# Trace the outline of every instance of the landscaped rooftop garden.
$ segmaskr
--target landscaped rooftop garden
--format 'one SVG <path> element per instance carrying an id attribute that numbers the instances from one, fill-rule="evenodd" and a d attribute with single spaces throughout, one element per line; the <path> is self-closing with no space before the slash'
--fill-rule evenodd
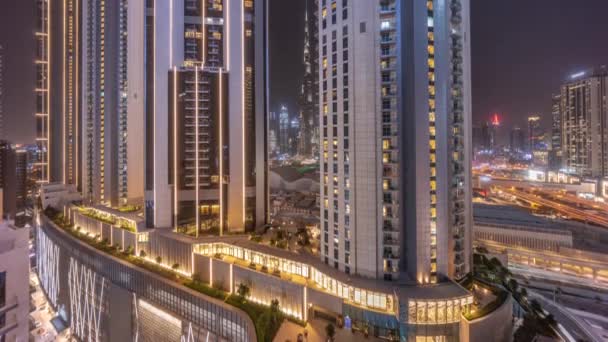
<path id="1" fill-rule="evenodd" d="M 136 224 L 133 220 L 126 218 L 118 216 L 118 215 L 95 208 L 87 207 L 79 207 L 78 209 L 80 213 L 86 216 L 126 230 L 132 232 L 137 232 L 137 228 Z"/>
<path id="2" fill-rule="evenodd" d="M 464 317 L 470 320 L 481 317 L 495 310 L 501 306 L 507 298 L 508 294 L 512 296 L 526 312 L 523 319 L 523 323 L 517 330 L 514 335 L 514 341 L 532 341 L 539 336 L 544 336 L 553 338 L 557 336 L 555 328 L 557 324 L 553 316 L 545 312 L 540 304 L 537 300 L 529 300 L 527 290 L 521 287 L 510 271 L 496 257 L 488 258 L 489 252 L 484 248 L 477 248 L 474 254 L 474 270 L 473 275 L 464 280 L 462 285 L 466 287 L 473 292 L 481 290 L 486 295 L 490 292 L 495 299 Z"/>

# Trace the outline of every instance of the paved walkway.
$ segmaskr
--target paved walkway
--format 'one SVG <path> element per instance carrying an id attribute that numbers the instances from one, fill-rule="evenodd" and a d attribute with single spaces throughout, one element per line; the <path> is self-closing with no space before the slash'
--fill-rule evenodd
<path id="1" fill-rule="evenodd" d="M 308 338 L 303 340 L 306 342 L 326 342 L 325 326 L 329 323 L 327 321 L 319 319 L 313 319 L 307 324 L 306 328 L 286 320 L 284 322 L 281 326 L 273 342 L 297 342 L 297 338 L 298 334 L 303 334 L 305 329 L 308 331 Z M 383 341 L 372 336 L 365 338 L 363 334 L 359 333 L 354 334 L 348 330 L 340 329 L 336 327 L 336 335 L 334 339 L 335 342 L 349 341 L 358 342 L 368 342 Z"/>

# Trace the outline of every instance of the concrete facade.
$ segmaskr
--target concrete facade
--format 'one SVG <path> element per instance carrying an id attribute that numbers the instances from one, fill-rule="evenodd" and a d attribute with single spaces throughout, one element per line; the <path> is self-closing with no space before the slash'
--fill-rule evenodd
<path id="1" fill-rule="evenodd" d="M 384 280 L 413 279 L 421 284 L 437 283 L 447 278 L 462 278 L 470 268 L 471 224 L 470 158 L 471 141 L 469 2 L 456 0 L 447 2 L 385 0 L 387 1 L 318 2 L 319 50 L 319 116 L 321 140 L 321 261 L 346 273 Z"/>
<path id="2" fill-rule="evenodd" d="M 506 301 L 490 315 L 485 316 L 471 321 L 463 319 L 460 326 L 460 341 L 487 342 L 508 342 L 512 341 L 513 315 L 513 298 L 509 295 Z"/>
<path id="3" fill-rule="evenodd" d="M 13 341 L 28 341 L 29 325 L 28 319 L 30 308 L 29 285 L 29 251 L 28 246 L 29 234 L 29 230 L 22 228 L 20 229 L 10 226 L 8 221 L 3 221 L 0 217 L 0 320 L 4 323 L 0 328 L 0 340 Z"/>
<path id="4" fill-rule="evenodd" d="M 215 340 L 220 341 L 255 341 L 255 330 L 252 321 L 245 313 L 218 300 L 204 296 L 183 286 L 96 250 L 66 233 L 44 217 L 36 233 L 38 272 L 42 287 L 51 305 L 70 326 L 72 334 L 80 339 L 96 341 L 119 341 L 145 337 L 158 341 L 178 340 L 182 338 L 197 341 Z M 85 292 L 89 301 L 83 300 Z"/>

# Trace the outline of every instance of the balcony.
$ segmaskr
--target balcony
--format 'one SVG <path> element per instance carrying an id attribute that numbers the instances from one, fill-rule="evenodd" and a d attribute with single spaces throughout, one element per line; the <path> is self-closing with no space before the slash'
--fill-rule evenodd
<path id="1" fill-rule="evenodd" d="M 384 245 L 395 246 L 399 246 L 400 244 L 401 243 L 397 240 L 399 239 L 394 238 L 389 235 L 385 235 L 383 240 L 384 244 Z"/>
<path id="2" fill-rule="evenodd" d="M 397 8 L 393 5 L 392 5 L 385 4 L 380 6 L 380 14 L 384 14 L 383 15 L 387 14 L 391 14 L 395 13 L 396 9 Z"/>
<path id="3" fill-rule="evenodd" d="M 385 250 L 383 254 L 383 258 L 386 259 L 394 260 L 398 260 L 400 257 L 398 253 L 394 252 L 387 251 Z"/>

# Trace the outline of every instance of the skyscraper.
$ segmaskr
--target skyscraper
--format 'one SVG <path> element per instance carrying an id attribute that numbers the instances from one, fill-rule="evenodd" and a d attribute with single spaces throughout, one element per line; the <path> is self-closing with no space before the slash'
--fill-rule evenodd
<path id="1" fill-rule="evenodd" d="M 298 154 L 303 157 L 312 158 L 318 151 L 318 117 L 318 60 L 316 57 L 318 54 L 317 21 L 315 16 L 309 15 L 309 4 L 307 0 L 306 5 L 304 36 L 304 46 L 303 55 L 304 73 L 299 102 L 300 110 L 300 114 L 299 118 L 300 124 L 300 128 L 298 140 Z"/>
<path id="2" fill-rule="evenodd" d="M 557 94 L 552 96 L 552 115 L 551 138 L 551 148 L 549 160 L 549 165 L 551 169 L 556 170 L 560 168 L 562 163 L 562 129 L 561 106 L 561 95 Z"/>
<path id="3" fill-rule="evenodd" d="M 488 139 L 489 143 L 488 145 L 490 149 L 495 150 L 498 146 L 498 139 L 499 131 L 501 124 L 500 118 L 499 118 L 498 114 L 493 114 L 491 118 L 491 120 L 488 124 Z"/>
<path id="4" fill-rule="evenodd" d="M 38 181 L 42 183 L 59 183 L 76 185 L 88 202 L 119 206 L 127 203 L 127 173 L 136 173 L 135 164 L 129 170 L 123 160 L 126 149 L 126 81 L 127 33 L 126 20 L 128 8 L 126 1 L 103 1 L 99 2 L 79 0 L 53 1 L 38 0 L 38 24 L 36 38 L 38 46 L 36 96 L 37 139 L 40 159 L 36 161 Z M 132 180 L 141 182 L 142 177 L 134 174 Z"/>
<path id="5" fill-rule="evenodd" d="M 50 146 L 50 98 L 50 49 L 50 24 L 51 20 L 50 11 L 50 3 L 43 0 L 37 1 L 37 10 L 36 31 L 35 35 L 36 39 L 37 54 L 35 62 L 36 74 L 35 94 L 36 100 L 35 114 L 36 122 L 36 142 L 38 147 L 37 160 L 35 163 L 37 178 L 37 182 L 41 184 L 49 183 L 51 181 L 50 168 L 50 159 L 51 155 Z"/>
<path id="6" fill-rule="evenodd" d="M 513 127 L 510 133 L 510 147 L 511 153 L 519 152 L 523 152 L 525 149 L 526 143 L 525 134 L 523 130 L 518 126 L 514 126 L 516 127 Z"/>
<path id="7" fill-rule="evenodd" d="M 0 202 L 2 206 L 0 209 L 6 217 L 14 218 L 17 211 L 17 190 L 16 167 L 16 154 L 14 149 L 10 142 L 4 140 L 0 140 L 0 189 L 2 189 Z M 0 222 L 4 218 L 0 216 Z"/>
<path id="8" fill-rule="evenodd" d="M 68 1 L 38 1 L 38 26 L 36 35 L 38 47 L 38 56 L 36 61 L 37 77 L 36 93 L 37 97 L 36 117 L 37 121 L 37 139 L 40 151 L 40 158 L 37 162 L 39 179 L 43 183 L 54 182 L 81 185 L 81 168 L 80 131 L 81 123 L 80 118 L 81 106 L 84 106 L 81 95 L 83 77 L 79 52 L 80 47 L 82 22 L 77 13 L 82 12 L 81 1 L 70 0 Z M 91 93 L 92 97 L 98 93 Z"/>
<path id="9" fill-rule="evenodd" d="M 538 115 L 532 115 L 528 117 L 528 147 L 530 152 L 538 150 L 544 149 L 544 144 L 543 140 L 544 138 L 544 134 L 541 127 L 541 117 Z"/>
<path id="10" fill-rule="evenodd" d="M 263 52 L 265 41 L 265 8 L 261 6 L 254 8 L 252 4 L 234 8 L 223 6 L 220 2 L 210 3 L 202 7 L 200 2 L 191 1 L 187 4 L 185 22 L 198 24 L 186 24 L 185 33 L 184 67 L 173 69 L 170 74 L 169 103 L 172 129 L 169 136 L 170 153 L 173 159 L 170 180 L 173 185 L 174 227 L 189 232 L 188 226 L 198 226 L 201 231 L 222 231 L 241 232 L 266 222 L 267 199 L 266 194 L 266 139 L 268 135 L 265 110 L 265 65 Z M 234 20 L 241 17 L 244 21 Z"/>
<path id="11" fill-rule="evenodd" d="M 291 139 L 290 134 L 291 134 L 290 123 L 290 116 L 287 108 L 285 105 L 281 105 L 278 118 L 279 126 L 279 149 L 282 154 L 288 154 L 292 152 L 290 146 Z"/>
<path id="12" fill-rule="evenodd" d="M 447 278 L 461 278 L 469 272 L 471 243 L 470 172 L 471 139 L 469 41 L 469 1 L 453 1 L 451 6 L 435 7 L 433 2 L 384 0 L 379 2 L 319 2 L 320 118 L 322 132 L 321 163 L 321 257 L 324 262 L 347 273 L 385 280 L 413 280 L 419 284 L 438 283 Z"/>
<path id="13" fill-rule="evenodd" d="M 218 214 L 217 204 L 224 203 L 223 213 L 212 226 L 220 230 L 242 231 L 266 222 L 268 200 L 266 192 L 267 181 L 266 62 L 266 1 L 202 1 L 193 0 L 141 1 L 39 0 L 38 57 L 37 112 L 39 159 L 36 163 L 41 183 L 55 182 L 77 185 L 87 203 L 119 207 L 132 204 L 144 206 L 147 226 L 177 228 L 199 223 L 199 229 L 191 229 L 196 235 L 200 229 L 207 229 L 201 218 L 209 209 Z"/>
<path id="14" fill-rule="evenodd" d="M 563 166 L 583 176 L 604 177 L 608 176 L 608 105 L 605 100 L 608 96 L 608 71 L 605 66 L 594 70 L 573 75 L 561 88 L 560 112 L 562 133 L 561 137 Z"/>

